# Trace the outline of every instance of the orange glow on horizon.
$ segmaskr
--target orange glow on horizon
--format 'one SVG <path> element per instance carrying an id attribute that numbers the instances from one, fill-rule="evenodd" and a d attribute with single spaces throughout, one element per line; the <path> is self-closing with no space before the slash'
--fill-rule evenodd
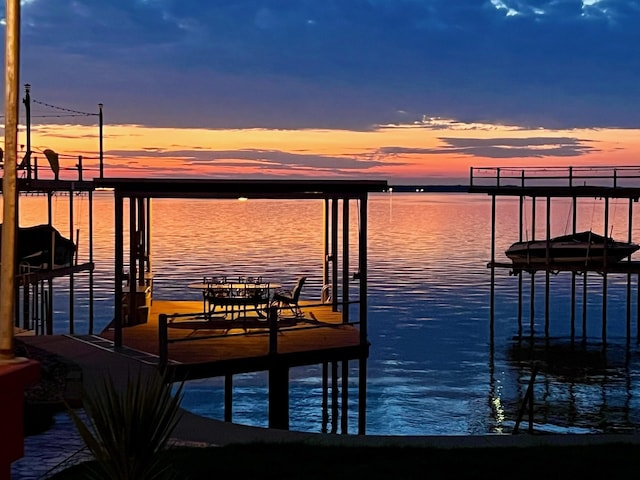
<path id="1" fill-rule="evenodd" d="M 272 177 L 379 178 L 423 182 L 432 180 L 468 177 L 470 167 L 576 166 L 601 165 L 640 165 L 640 131 L 631 129 L 529 130 L 508 126 L 467 124 L 443 121 L 412 125 L 384 126 L 370 131 L 237 129 L 227 130 L 156 128 L 136 125 L 105 125 L 104 130 L 104 170 L 106 176 L 214 177 Z M 48 147 L 58 152 L 63 169 L 74 170 L 81 154 L 87 178 L 97 176 L 99 149 L 98 129 L 94 126 L 62 125 L 32 126 L 33 155 L 39 158 L 39 165 L 46 165 L 42 151 Z"/>

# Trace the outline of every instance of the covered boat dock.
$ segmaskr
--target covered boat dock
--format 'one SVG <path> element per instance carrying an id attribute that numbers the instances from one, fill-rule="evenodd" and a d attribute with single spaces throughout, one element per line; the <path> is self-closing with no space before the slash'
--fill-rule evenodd
<path id="1" fill-rule="evenodd" d="M 358 361 L 358 434 L 364 434 L 366 421 L 366 368 L 369 346 L 367 331 L 367 205 L 369 193 L 387 190 L 387 181 L 331 180 L 240 180 L 103 178 L 95 180 L 95 187 L 114 190 L 115 307 L 113 323 L 98 337 L 112 343 L 113 349 L 131 349 L 150 361 L 184 379 L 225 376 L 225 420 L 232 420 L 233 374 L 254 371 L 269 371 L 269 427 L 288 429 L 288 408 L 289 368 L 303 365 L 323 365 L 323 399 L 328 401 L 329 377 L 331 381 L 333 425 L 338 415 L 338 403 L 342 404 L 341 416 L 341 433 L 347 433 L 349 360 Z M 322 271 L 322 295 L 314 299 L 305 298 L 301 303 L 303 316 L 293 317 L 285 310 L 270 309 L 263 319 L 255 309 L 244 319 L 245 324 L 224 320 L 214 323 L 204 315 L 202 302 L 152 300 L 154 275 L 162 273 L 153 271 L 152 201 L 157 198 L 240 199 L 322 200 L 324 224 L 318 227 L 325 247 L 318 255 L 318 269 Z M 350 218 L 353 204 L 358 216 L 357 245 L 350 245 Z M 339 376 L 342 380 L 341 403 L 338 397 Z M 350 258 L 354 251 L 358 253 L 355 261 Z M 92 342 L 101 342 L 92 336 Z"/>

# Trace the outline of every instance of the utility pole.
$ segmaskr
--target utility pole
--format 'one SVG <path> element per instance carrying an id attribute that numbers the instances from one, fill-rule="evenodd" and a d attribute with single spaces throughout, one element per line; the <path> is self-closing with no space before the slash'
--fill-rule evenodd
<path id="1" fill-rule="evenodd" d="M 17 223 L 16 219 L 18 192 L 17 187 L 18 127 L 20 38 L 20 0 L 6 0 L 5 81 L 5 151 L 3 179 L 3 217 L 0 277 L 0 364 L 16 361 L 13 344 L 14 332 L 15 298 L 16 260 L 16 245 Z"/>

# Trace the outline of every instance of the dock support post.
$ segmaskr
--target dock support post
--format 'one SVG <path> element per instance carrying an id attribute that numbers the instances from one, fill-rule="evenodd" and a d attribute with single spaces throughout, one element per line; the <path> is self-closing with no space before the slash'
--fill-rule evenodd
<path id="1" fill-rule="evenodd" d="M 535 314 L 535 271 L 532 271 L 531 276 L 531 283 L 530 306 L 530 335 L 532 339 L 534 336 Z M 531 239 L 532 241 L 536 239 L 536 204 L 537 200 L 535 196 L 532 199 L 532 227 Z"/>
<path id="2" fill-rule="evenodd" d="M 89 261 L 91 264 L 91 268 L 89 271 L 89 316 L 88 321 L 89 323 L 88 332 L 91 336 L 94 332 L 94 272 L 93 241 L 93 191 L 89 190 L 88 194 L 89 226 L 88 224 L 89 232 Z"/>
<path id="3" fill-rule="evenodd" d="M 358 416 L 358 435 L 366 435 L 366 396 L 367 392 L 366 385 L 367 377 L 366 373 L 367 369 L 367 358 L 363 355 L 359 361 L 359 382 L 358 405 L 359 409 Z"/>
<path id="4" fill-rule="evenodd" d="M 350 298 L 349 289 L 349 284 L 350 278 L 349 271 L 350 267 L 349 258 L 349 200 L 346 198 L 342 200 L 343 204 L 342 223 L 342 299 L 343 303 L 342 312 L 342 323 L 349 323 L 349 302 Z"/>
<path id="5" fill-rule="evenodd" d="M 327 433 L 329 417 L 328 412 L 328 362 L 324 361 L 322 364 L 322 422 L 321 433 Z"/>
<path id="6" fill-rule="evenodd" d="M 368 319 L 367 315 L 368 307 L 368 250 L 367 242 L 368 220 L 368 204 L 366 195 L 360 198 L 359 203 L 360 210 L 359 217 L 360 221 L 359 242 L 358 249 L 359 253 L 358 264 L 358 270 L 360 274 L 359 285 L 359 298 L 360 344 L 364 345 L 368 343 Z"/>
<path id="7" fill-rule="evenodd" d="M 53 279 L 49 278 L 47 281 L 48 291 L 47 304 L 47 308 L 46 335 L 53 335 L 53 313 L 54 309 L 53 288 Z"/>
<path id="8" fill-rule="evenodd" d="M 571 314 L 570 312 L 571 344 L 573 345 L 575 338 L 575 336 L 576 304 L 575 306 L 576 298 L 576 272 L 575 270 L 571 272 L 571 308 L 570 306 Z M 576 233 L 577 223 L 577 197 L 574 196 L 572 199 L 572 231 L 574 235 Z M 572 180 L 571 176 L 572 172 L 572 169 L 570 169 L 570 183 Z"/>
<path id="9" fill-rule="evenodd" d="M 229 373 L 224 376 L 224 422 L 232 422 L 233 386 L 233 375 Z"/>
<path id="10" fill-rule="evenodd" d="M 522 311 L 523 278 L 523 274 L 522 270 L 518 270 L 517 274 L 518 276 L 518 311 L 517 315 L 518 327 L 518 338 L 521 339 L 522 337 L 523 324 L 522 323 L 523 318 Z M 518 238 L 521 243 L 523 240 L 523 224 L 524 202 L 524 197 L 521 195 L 519 198 L 519 236 Z"/>
<path id="11" fill-rule="evenodd" d="M 582 333 L 583 335 L 582 342 L 586 344 L 587 334 L 587 311 L 588 301 L 587 297 L 588 283 L 588 272 L 586 269 L 583 273 L 583 287 L 582 310 Z"/>
<path id="12" fill-rule="evenodd" d="M 344 435 L 348 434 L 348 383 L 349 373 L 348 371 L 349 367 L 347 359 L 343 359 L 342 362 L 342 403 L 341 407 L 342 412 L 341 417 L 341 433 Z"/>
<path id="13" fill-rule="evenodd" d="M 627 273 L 626 298 L 626 334 L 627 346 L 629 346 L 631 338 L 631 305 L 632 301 L 631 294 L 631 273 Z M 633 199 L 629 199 L 628 224 L 628 242 L 632 243 L 633 210 Z M 630 265 L 631 262 L 631 256 L 629 256 L 627 260 Z"/>
<path id="14" fill-rule="evenodd" d="M 74 298 L 75 284 L 75 278 L 72 271 L 69 276 L 69 334 L 72 335 L 75 333 L 75 302 Z M 73 199 L 74 193 L 73 185 L 69 192 L 69 229 L 70 233 L 69 238 L 74 240 L 74 203 Z M 52 265 L 54 264 L 55 258 L 55 249 L 52 258 Z M 76 263 L 73 259 L 71 264 L 75 265 Z M 77 258 L 74 253 L 74 259 Z M 77 240 L 76 245 L 77 247 Z"/>
<path id="15" fill-rule="evenodd" d="M 269 428 L 289 430 L 289 388 L 288 367 L 275 359 L 274 358 L 269 369 L 269 414 Z"/>
<path id="16" fill-rule="evenodd" d="M 168 338 L 167 315 L 161 313 L 158 318 L 159 345 L 159 361 L 161 368 L 167 367 L 168 359 Z"/>
<path id="17" fill-rule="evenodd" d="M 334 197 L 331 201 L 331 275 L 332 293 L 331 291 L 332 299 L 332 310 L 337 313 L 338 309 L 338 231 L 338 200 Z"/>
<path id="18" fill-rule="evenodd" d="M 277 321 L 277 317 L 278 311 L 276 305 L 271 305 L 268 310 L 269 334 L 269 355 L 271 356 L 268 374 L 269 401 L 268 414 L 269 428 L 289 430 L 289 370 L 287 366 L 279 361 L 277 354 L 277 336 L 278 332 Z M 225 396 L 227 391 L 225 387 Z"/>
<path id="19" fill-rule="evenodd" d="M 531 281 L 530 290 L 530 335 L 532 339 L 536 333 L 534 331 L 535 327 L 535 272 L 531 272 L 530 277 Z"/>
<path id="20" fill-rule="evenodd" d="M 608 306 L 607 295 L 608 289 L 607 266 L 607 261 L 606 257 L 607 253 L 607 244 L 605 241 L 604 248 L 604 270 L 602 275 L 603 279 L 602 308 L 602 337 L 603 347 L 606 346 L 607 340 L 607 310 Z M 604 219 L 604 237 L 608 238 L 609 222 L 609 198 L 605 196 Z"/>
<path id="21" fill-rule="evenodd" d="M 332 361 L 331 367 L 332 403 L 331 401 L 332 409 L 332 424 L 331 433 L 337 433 L 337 424 L 339 412 L 338 405 L 338 369 L 336 361 Z"/>
<path id="22" fill-rule="evenodd" d="M 22 325 L 25 330 L 31 328 L 29 320 L 30 314 L 30 289 L 31 285 L 25 281 L 23 285 L 23 314 Z M 18 322 L 18 318 L 16 318 L 16 323 Z"/>
<path id="23" fill-rule="evenodd" d="M 122 347 L 122 328 L 123 326 L 122 303 L 123 285 L 122 287 L 123 275 L 124 252 L 123 241 L 124 230 L 123 221 L 123 198 L 120 193 L 116 192 L 114 200 L 115 206 L 114 213 L 114 217 L 115 244 L 114 248 L 115 264 L 115 287 L 114 292 L 115 296 L 114 321 L 114 343 L 115 347 Z"/>
<path id="24" fill-rule="evenodd" d="M 545 274 L 545 337 L 548 338 L 549 336 L 550 308 L 550 282 L 549 261 L 550 263 L 549 253 L 551 233 L 551 223 L 550 219 L 551 215 L 551 197 L 546 197 L 546 227 L 547 249 L 547 266 Z"/>
<path id="25" fill-rule="evenodd" d="M 496 196 L 492 194 L 491 211 L 491 269 L 490 276 L 491 274 L 490 283 L 490 338 L 493 342 L 494 334 L 495 303 L 495 242 L 496 236 L 495 227 L 496 205 Z"/>
<path id="26" fill-rule="evenodd" d="M 277 323 L 278 317 L 278 307 L 275 305 L 269 305 L 267 312 L 268 317 L 267 321 L 269 326 L 269 354 L 277 354 L 278 350 L 278 341 L 277 343 L 278 327 Z"/>

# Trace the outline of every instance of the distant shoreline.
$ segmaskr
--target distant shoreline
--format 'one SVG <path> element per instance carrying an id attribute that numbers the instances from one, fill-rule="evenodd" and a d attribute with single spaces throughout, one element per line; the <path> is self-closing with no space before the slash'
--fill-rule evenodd
<path id="1" fill-rule="evenodd" d="M 414 193 L 429 192 L 468 192 L 469 187 L 466 185 L 389 185 L 389 190 L 392 190 L 394 192 L 410 192 Z"/>

